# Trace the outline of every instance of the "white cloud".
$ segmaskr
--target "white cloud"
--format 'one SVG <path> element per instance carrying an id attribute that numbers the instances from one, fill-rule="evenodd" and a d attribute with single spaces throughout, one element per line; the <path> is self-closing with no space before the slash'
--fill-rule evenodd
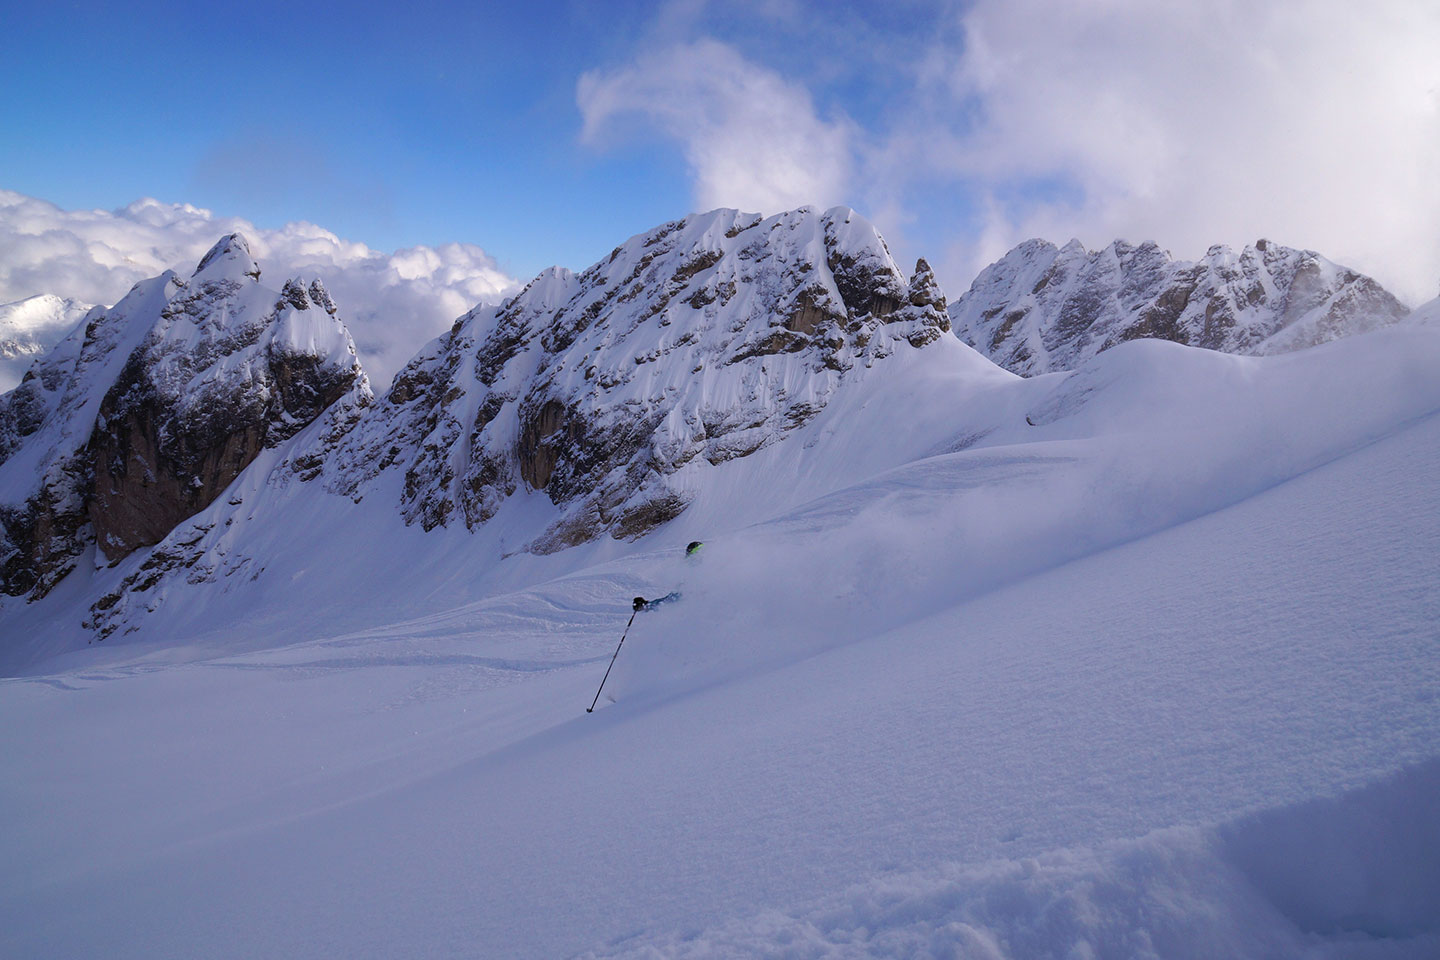
<path id="1" fill-rule="evenodd" d="M 409 248 L 387 255 L 303 221 L 267 231 L 239 218 L 218 217 L 195 206 L 144 199 L 118 211 L 66 211 L 44 201 L 0 189 L 0 304 L 44 292 L 105 305 L 116 301 L 136 282 L 170 268 L 187 275 L 204 252 L 225 233 L 239 231 L 246 236 L 268 282 L 276 285 L 298 273 L 321 276 L 335 298 L 373 380 L 380 389 L 424 342 L 446 329 L 455 318 L 480 302 L 497 302 L 518 285 L 480 247 L 461 243 Z"/>
<path id="2" fill-rule="evenodd" d="M 1038 234 L 1062 242 L 1073 234 L 1092 246 L 1117 237 L 1158 240 L 1180 256 L 1198 256 L 1211 242 L 1244 243 L 1265 236 L 1290 245 L 1310 247 L 1372 274 L 1412 303 L 1435 295 L 1440 278 L 1440 28 L 1440 7 L 1425 0 L 1275 0 L 1262 4 L 1233 0 L 1158 3 L 1142 0 L 1055 4 L 1044 0 L 980 0 L 960 15 L 966 44 L 945 76 L 941 111 L 967 103 L 979 105 L 979 125 L 953 131 L 938 159 L 955 175 L 980 183 L 991 213 L 984 236 L 961 245 L 971 271 L 1019 240 Z M 1026 190 L 1026 181 L 1053 179 L 1072 186 L 1075 196 L 1057 200 Z"/>
<path id="3" fill-rule="evenodd" d="M 1165 0 L 974 0 L 908 5 L 890 15 L 859 19 L 844 5 L 801 13 L 787 3 L 755 33 L 762 11 L 753 3 L 737 21 L 731 7 L 690 0 L 662 7 L 656 31 L 629 65 L 584 74 L 576 90 L 586 143 L 637 135 L 636 119 L 680 143 L 692 168 L 696 207 L 737 206 L 770 212 L 807 203 L 855 205 L 883 228 L 897 253 L 936 257 L 948 290 L 958 294 L 980 268 L 1031 235 L 1101 247 L 1116 238 L 1158 241 L 1180 257 L 1199 257 L 1211 243 L 1242 245 L 1263 237 L 1313 250 L 1372 274 L 1410 303 L 1433 298 L 1440 285 L 1440 5 L 1431 0 Z M 847 112 L 827 119 L 814 104 L 845 103 Z"/>
<path id="4" fill-rule="evenodd" d="M 577 101 L 584 120 L 582 139 L 594 145 L 626 119 L 641 118 L 678 140 L 693 171 L 696 208 L 732 207 L 770 213 L 804 205 L 841 203 L 848 194 L 852 172 L 851 124 L 843 118 L 831 121 L 819 119 L 808 91 L 775 72 L 746 60 L 732 48 L 710 39 L 672 46 L 615 70 L 586 72 L 577 84 Z"/>

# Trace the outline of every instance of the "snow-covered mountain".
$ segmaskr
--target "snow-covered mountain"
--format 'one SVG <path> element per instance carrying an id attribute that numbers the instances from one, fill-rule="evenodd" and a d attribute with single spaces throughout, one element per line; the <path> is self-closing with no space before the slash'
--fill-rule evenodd
<path id="1" fill-rule="evenodd" d="M 40 355 L 49 351 L 80 322 L 93 305 L 53 295 L 43 294 L 0 305 L 0 395 L 19 384 L 26 370 Z"/>
<path id="2" fill-rule="evenodd" d="M 178 523 L 211 503 L 261 451 L 288 439 L 344 394 L 370 395 L 351 340 L 321 282 L 290 280 L 278 291 L 259 284 L 260 271 L 240 235 L 221 238 L 187 280 L 170 271 L 138 285 L 111 310 L 96 310 L 31 371 L 19 387 L 0 397 L 0 510 L 3 593 L 42 596 L 74 568 L 82 553 L 94 544 L 99 562 L 114 562 L 162 540 Z"/>
<path id="3" fill-rule="evenodd" d="M 1127 340 L 1150 337 L 1236 354 L 1263 355 L 1296 350 L 1399 321 L 1409 310 L 1372 279 L 1307 250 L 1298 250 L 1261 240 L 1237 254 L 1227 246 L 1214 245 L 1200 262 L 1177 261 L 1152 242 L 1135 246 L 1118 240 L 1101 250 L 1090 251 L 1074 239 L 1061 248 L 1039 239 L 1022 243 L 980 273 L 966 293 L 952 302 L 949 312 L 957 335 L 999 364 L 1024 376 L 1074 368 L 1086 359 Z"/>
<path id="4" fill-rule="evenodd" d="M 544 553 L 606 534 L 636 537 L 677 516 L 696 495 L 707 467 L 751 454 L 815 417 L 843 379 L 900 351 L 924 348 L 949 330 L 944 298 L 924 261 L 908 282 L 873 226 L 849 209 L 806 209 L 764 219 L 725 209 L 672 222 L 634 238 L 579 275 L 557 268 L 544 273 L 499 308 L 481 308 L 464 316 L 402 371 L 388 395 L 315 470 L 328 473 L 326 487 L 353 496 L 380 470 L 403 469 L 406 478 L 401 508 L 408 522 L 435 525 L 484 523 L 519 489 L 543 491 L 562 513 L 531 548 Z"/>
<path id="5" fill-rule="evenodd" d="M 633 540 L 680 516 L 698 496 L 716 500 L 715 471 L 779 443 L 816 418 L 844 385 L 904 374 L 907 358 L 923 351 L 956 372 L 987 365 L 949 336 L 943 295 L 924 260 L 907 281 L 873 226 L 849 209 L 806 208 L 766 219 L 726 209 L 687 218 L 635 237 L 580 274 L 552 268 L 499 307 L 476 308 L 407 365 L 384 398 L 372 404 L 352 397 L 334 407 L 252 479 L 257 488 L 180 526 L 140 567 L 94 602 L 88 622 L 103 635 L 130 629 L 172 594 L 171 581 L 218 583 L 239 569 L 266 569 L 273 560 L 231 513 L 268 513 L 276 501 L 375 501 L 410 526 L 475 531 L 514 502 L 503 524 L 504 550 L 546 554 L 601 538 Z M 850 474 L 842 465 L 824 482 L 831 485 Z M 804 490 L 775 495 L 779 505 Z"/>
<path id="6" fill-rule="evenodd" d="M 1424 958 L 1437 956 L 1440 772 L 1435 583 L 1440 576 L 1440 328 L 1416 319 L 1279 356 L 1236 356 L 1152 339 L 1121 343 L 1068 371 L 1020 378 L 946 333 L 943 300 L 923 264 L 906 280 L 869 224 L 847 210 L 800 210 L 764 220 L 721 210 L 643 233 L 582 274 L 549 270 L 501 308 L 473 311 L 419 354 L 385 397 L 372 397 L 322 286 L 295 282 L 267 291 L 238 240 L 226 239 L 191 278 L 157 277 L 67 339 L 0 408 L 7 431 L 0 479 L 45 536 L 10 542 L 6 562 L 77 549 L 26 596 L 0 597 L 0 955 L 134 957 L 365 956 L 823 956 Z M 183 500 L 192 487 L 213 498 L 150 546 L 131 504 Z M 673 593 L 679 601 L 639 613 L 630 601 Z"/>

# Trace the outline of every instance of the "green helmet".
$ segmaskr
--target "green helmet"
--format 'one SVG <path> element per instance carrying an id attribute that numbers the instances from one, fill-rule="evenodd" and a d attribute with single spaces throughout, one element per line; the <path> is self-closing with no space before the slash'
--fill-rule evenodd
<path id="1" fill-rule="evenodd" d="M 686 548 L 686 556 L 694 556 L 700 551 L 703 546 L 702 541 L 691 541 Z"/>

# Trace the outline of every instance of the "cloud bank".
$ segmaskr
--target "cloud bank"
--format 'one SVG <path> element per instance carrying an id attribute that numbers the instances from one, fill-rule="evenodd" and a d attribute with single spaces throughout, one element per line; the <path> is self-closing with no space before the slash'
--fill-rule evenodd
<path id="1" fill-rule="evenodd" d="M 930 17 L 898 16 L 847 51 L 855 63 L 838 79 L 807 52 L 818 36 L 807 18 L 773 18 L 768 31 L 794 30 L 786 67 L 809 78 L 789 81 L 774 69 L 774 44 L 756 59 L 713 37 L 725 30 L 719 18 L 687 17 L 699 39 L 655 38 L 627 65 L 586 73 L 576 86 L 585 143 L 658 131 L 680 143 L 691 166 L 697 207 L 735 206 L 766 211 L 808 203 L 848 202 L 876 220 L 901 254 L 940 257 L 947 290 L 962 291 L 979 269 L 1022 240 L 1036 235 L 1062 243 L 1074 235 L 1093 248 L 1115 239 L 1156 240 L 1180 257 L 1197 258 L 1212 243 L 1239 245 L 1264 237 L 1312 249 L 1371 274 L 1413 305 L 1440 293 L 1440 8 L 1427 0 L 1278 0 L 1260 5 L 1238 0 L 1121 0 L 1058 4 L 1050 0 L 979 0 L 930 5 Z M 846 97 L 847 86 L 896 91 L 879 112 Z M 937 209 L 962 211 L 936 224 Z M 964 202 L 934 203 L 940 193 Z M 838 104 L 824 116 L 815 103 Z"/>
<path id="2" fill-rule="evenodd" d="M 302 221 L 274 230 L 262 229 L 243 219 L 218 216 L 194 206 L 143 199 L 117 211 L 67 211 L 45 201 L 0 189 L 0 304 L 45 292 L 102 305 L 116 302 L 136 282 L 171 268 L 187 276 L 203 253 L 223 234 L 239 231 L 247 237 L 269 283 L 276 284 L 295 274 L 319 275 L 333 294 L 377 389 L 382 389 L 422 344 L 446 329 L 455 318 L 480 302 L 496 302 L 519 287 L 483 249 L 470 244 L 452 243 L 434 247 L 419 246 L 385 254 Z"/>

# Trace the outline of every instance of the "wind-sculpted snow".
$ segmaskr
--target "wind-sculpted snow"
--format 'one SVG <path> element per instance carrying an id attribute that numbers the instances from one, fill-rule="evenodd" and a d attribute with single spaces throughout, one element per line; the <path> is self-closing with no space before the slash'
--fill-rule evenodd
<path id="1" fill-rule="evenodd" d="M 1152 242 L 1134 246 L 1120 240 L 1093 253 L 1074 240 L 1062 248 L 1033 239 L 1018 246 L 979 274 L 968 292 L 954 301 L 949 310 L 957 335 L 1006 368 L 1024 375 L 1071 369 L 1093 355 L 1126 340 L 1151 337 L 1237 354 L 1271 354 L 1290 351 L 1398 322 L 1410 311 L 1372 279 L 1334 263 L 1311 251 L 1291 249 L 1263 240 L 1237 254 L 1218 244 L 1199 262 L 1176 261 Z"/>
<path id="2" fill-rule="evenodd" d="M 96 544 L 101 559 L 115 560 L 163 539 L 177 523 L 211 503 L 260 451 L 291 437 L 347 391 L 367 397 L 369 388 L 336 307 L 320 281 L 290 280 L 279 292 L 259 285 L 260 271 L 242 237 L 231 234 L 215 245 L 187 281 L 170 272 L 139 284 L 111 310 L 92 310 L 84 323 L 29 372 L 20 386 L 0 399 L 0 515 L 4 528 L 4 593 L 42 595 L 71 570 L 87 545 Z"/>
<path id="3" fill-rule="evenodd" d="M 520 489 L 542 491 L 561 514 L 529 547 L 547 553 L 604 535 L 630 539 L 678 516 L 690 502 L 707 468 L 753 454 L 817 415 L 842 381 L 896 353 L 924 348 L 948 330 L 944 298 L 924 260 L 908 282 L 873 226 L 848 209 L 805 209 L 765 219 L 726 209 L 677 221 L 635 237 L 580 275 L 552 268 L 500 307 L 473 310 L 405 367 L 386 396 L 334 450 L 299 452 L 293 462 L 302 474 L 325 473 L 327 488 L 359 499 L 375 476 L 391 468 L 405 472 L 400 508 L 407 521 L 425 527 L 484 524 Z"/>
<path id="4" fill-rule="evenodd" d="M 617 948 L 581 954 L 583 958 L 812 958 L 949 957 L 967 960 L 1021 960 L 1070 957 L 1205 960 L 1221 956 L 1343 960 L 1365 957 L 1417 960 L 1440 953 L 1440 876 L 1431 866 L 1440 854 L 1440 835 L 1431 812 L 1440 800 L 1440 759 L 1413 766 L 1342 796 L 1278 807 L 1209 828 L 1178 827 L 1091 848 L 1060 849 L 1021 859 L 944 865 L 923 871 L 887 875 L 798 909 L 772 909 L 705 930 L 634 936 Z"/>

